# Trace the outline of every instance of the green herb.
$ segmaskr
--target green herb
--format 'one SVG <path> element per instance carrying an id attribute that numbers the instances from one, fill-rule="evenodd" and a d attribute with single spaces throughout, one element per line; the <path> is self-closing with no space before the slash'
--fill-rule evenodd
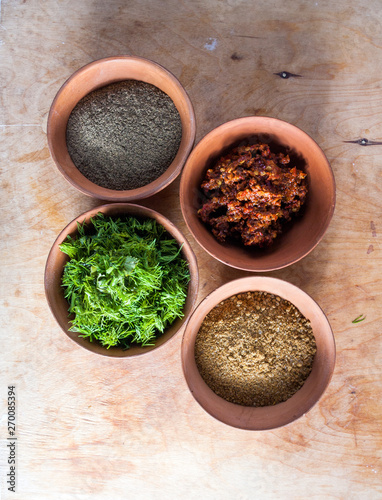
<path id="1" fill-rule="evenodd" d="M 190 278 L 188 266 L 175 239 L 171 239 L 165 228 L 152 219 L 141 220 L 131 217 L 114 219 L 99 213 L 88 226 L 78 223 L 78 236 L 74 239 L 69 236 L 60 246 L 61 251 L 68 255 L 70 259 L 65 266 L 62 281 L 65 292 L 65 296 L 69 303 L 69 312 L 74 314 L 71 329 L 92 341 L 96 340 L 106 347 L 119 346 L 128 348 L 134 343 L 144 346 L 153 345 L 153 341 L 176 319 L 183 317 L 183 307 L 186 299 L 187 287 Z"/>
<path id="2" fill-rule="evenodd" d="M 365 315 L 361 314 L 361 315 L 354 319 L 352 322 L 354 324 L 358 323 L 364 320 L 366 317 Z"/>

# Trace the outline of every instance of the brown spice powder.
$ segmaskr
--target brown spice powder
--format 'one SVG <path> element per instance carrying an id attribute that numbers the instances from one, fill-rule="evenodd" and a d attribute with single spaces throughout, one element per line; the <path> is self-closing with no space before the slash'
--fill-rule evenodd
<path id="1" fill-rule="evenodd" d="M 271 406 L 287 400 L 300 389 L 311 372 L 316 349 L 316 344 L 310 323 L 292 303 L 270 293 L 257 291 L 238 294 L 223 301 L 210 311 L 204 320 L 197 335 L 195 345 L 195 360 L 202 378 L 215 393 L 228 401 L 245 406 Z"/>

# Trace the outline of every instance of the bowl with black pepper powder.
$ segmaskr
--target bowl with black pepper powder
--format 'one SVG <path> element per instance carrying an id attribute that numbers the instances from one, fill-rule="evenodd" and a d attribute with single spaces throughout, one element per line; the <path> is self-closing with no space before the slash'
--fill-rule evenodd
<path id="1" fill-rule="evenodd" d="M 178 176 L 193 146 L 196 128 L 193 107 L 187 94 L 177 78 L 157 63 L 139 57 L 119 56 L 95 61 L 78 70 L 66 81 L 58 92 L 52 104 L 48 118 L 47 135 L 51 154 L 59 170 L 71 184 L 85 194 L 101 199 L 112 201 L 132 201 L 148 197 L 162 190 Z"/>
<path id="2" fill-rule="evenodd" d="M 231 426 L 249 430 L 267 430 L 287 425 L 306 414 L 319 400 L 329 384 L 335 366 L 335 342 L 329 322 L 318 304 L 307 294 L 292 284 L 278 279 L 266 277 L 246 277 L 227 283 L 210 294 L 200 303 L 191 316 L 183 336 L 181 352 L 184 376 L 194 398 L 210 415 Z"/>
<path id="3" fill-rule="evenodd" d="M 182 172 L 180 186 L 180 200 L 183 217 L 196 241 L 213 257 L 231 267 L 253 272 L 266 272 L 283 268 L 299 261 L 311 252 L 322 239 L 331 221 L 335 205 L 335 181 L 331 167 L 324 153 L 314 139 L 294 125 L 272 117 L 249 116 L 224 123 L 207 134 L 195 147 L 188 158 Z"/>

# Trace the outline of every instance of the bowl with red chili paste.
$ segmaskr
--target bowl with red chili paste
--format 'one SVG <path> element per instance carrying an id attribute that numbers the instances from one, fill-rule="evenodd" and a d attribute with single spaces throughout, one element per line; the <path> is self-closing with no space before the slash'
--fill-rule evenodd
<path id="1" fill-rule="evenodd" d="M 194 398 L 206 412 L 227 425 L 247 430 L 269 430 L 287 425 L 303 416 L 320 400 L 330 381 L 334 370 L 336 353 L 334 338 L 330 324 L 320 306 L 306 293 L 292 284 L 282 280 L 269 277 L 252 276 L 239 279 L 229 282 L 215 290 L 204 299 L 193 312 L 184 332 L 181 349 L 182 366 L 185 379 Z"/>
<path id="2" fill-rule="evenodd" d="M 59 171 L 70 184 L 86 195 L 100 199 L 112 201 L 134 201 L 154 195 L 170 184 L 180 173 L 194 143 L 196 126 L 193 106 L 186 92 L 176 77 L 161 65 L 141 57 L 129 56 L 117 56 L 94 61 L 79 69 L 62 85 L 54 99 L 48 116 L 47 135 L 50 153 Z"/>
<path id="3" fill-rule="evenodd" d="M 246 117 L 230 121 L 214 129 L 201 140 L 191 153 L 183 169 L 180 186 L 180 200 L 183 216 L 196 241 L 212 256 L 231 267 L 254 272 L 264 272 L 283 268 L 300 260 L 313 250 L 323 237 L 333 215 L 335 204 L 335 182 L 332 170 L 326 156 L 316 142 L 307 134 L 297 127 L 284 121 L 268 117 Z"/>

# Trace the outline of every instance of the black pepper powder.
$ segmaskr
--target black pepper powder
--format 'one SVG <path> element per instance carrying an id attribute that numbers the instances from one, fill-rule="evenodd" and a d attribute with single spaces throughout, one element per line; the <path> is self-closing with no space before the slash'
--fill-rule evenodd
<path id="1" fill-rule="evenodd" d="M 245 406 L 272 406 L 287 400 L 300 389 L 311 372 L 316 349 L 316 343 L 310 323 L 293 304 L 275 295 L 256 291 L 235 295 L 223 301 L 210 311 L 204 320 L 196 337 L 195 346 L 195 358 L 198 369 L 206 384 L 218 395 L 228 401 Z"/>
<path id="2" fill-rule="evenodd" d="M 175 158 L 181 141 L 182 131 L 181 121 L 179 113 L 170 97 L 158 88 L 150 84 L 133 79 L 107 85 L 90 93 L 80 100 L 73 110 L 68 121 L 66 133 L 67 148 L 73 162 L 82 174 L 97 185 L 110 189 L 121 190 L 135 189 L 150 183 L 162 175 Z"/>

